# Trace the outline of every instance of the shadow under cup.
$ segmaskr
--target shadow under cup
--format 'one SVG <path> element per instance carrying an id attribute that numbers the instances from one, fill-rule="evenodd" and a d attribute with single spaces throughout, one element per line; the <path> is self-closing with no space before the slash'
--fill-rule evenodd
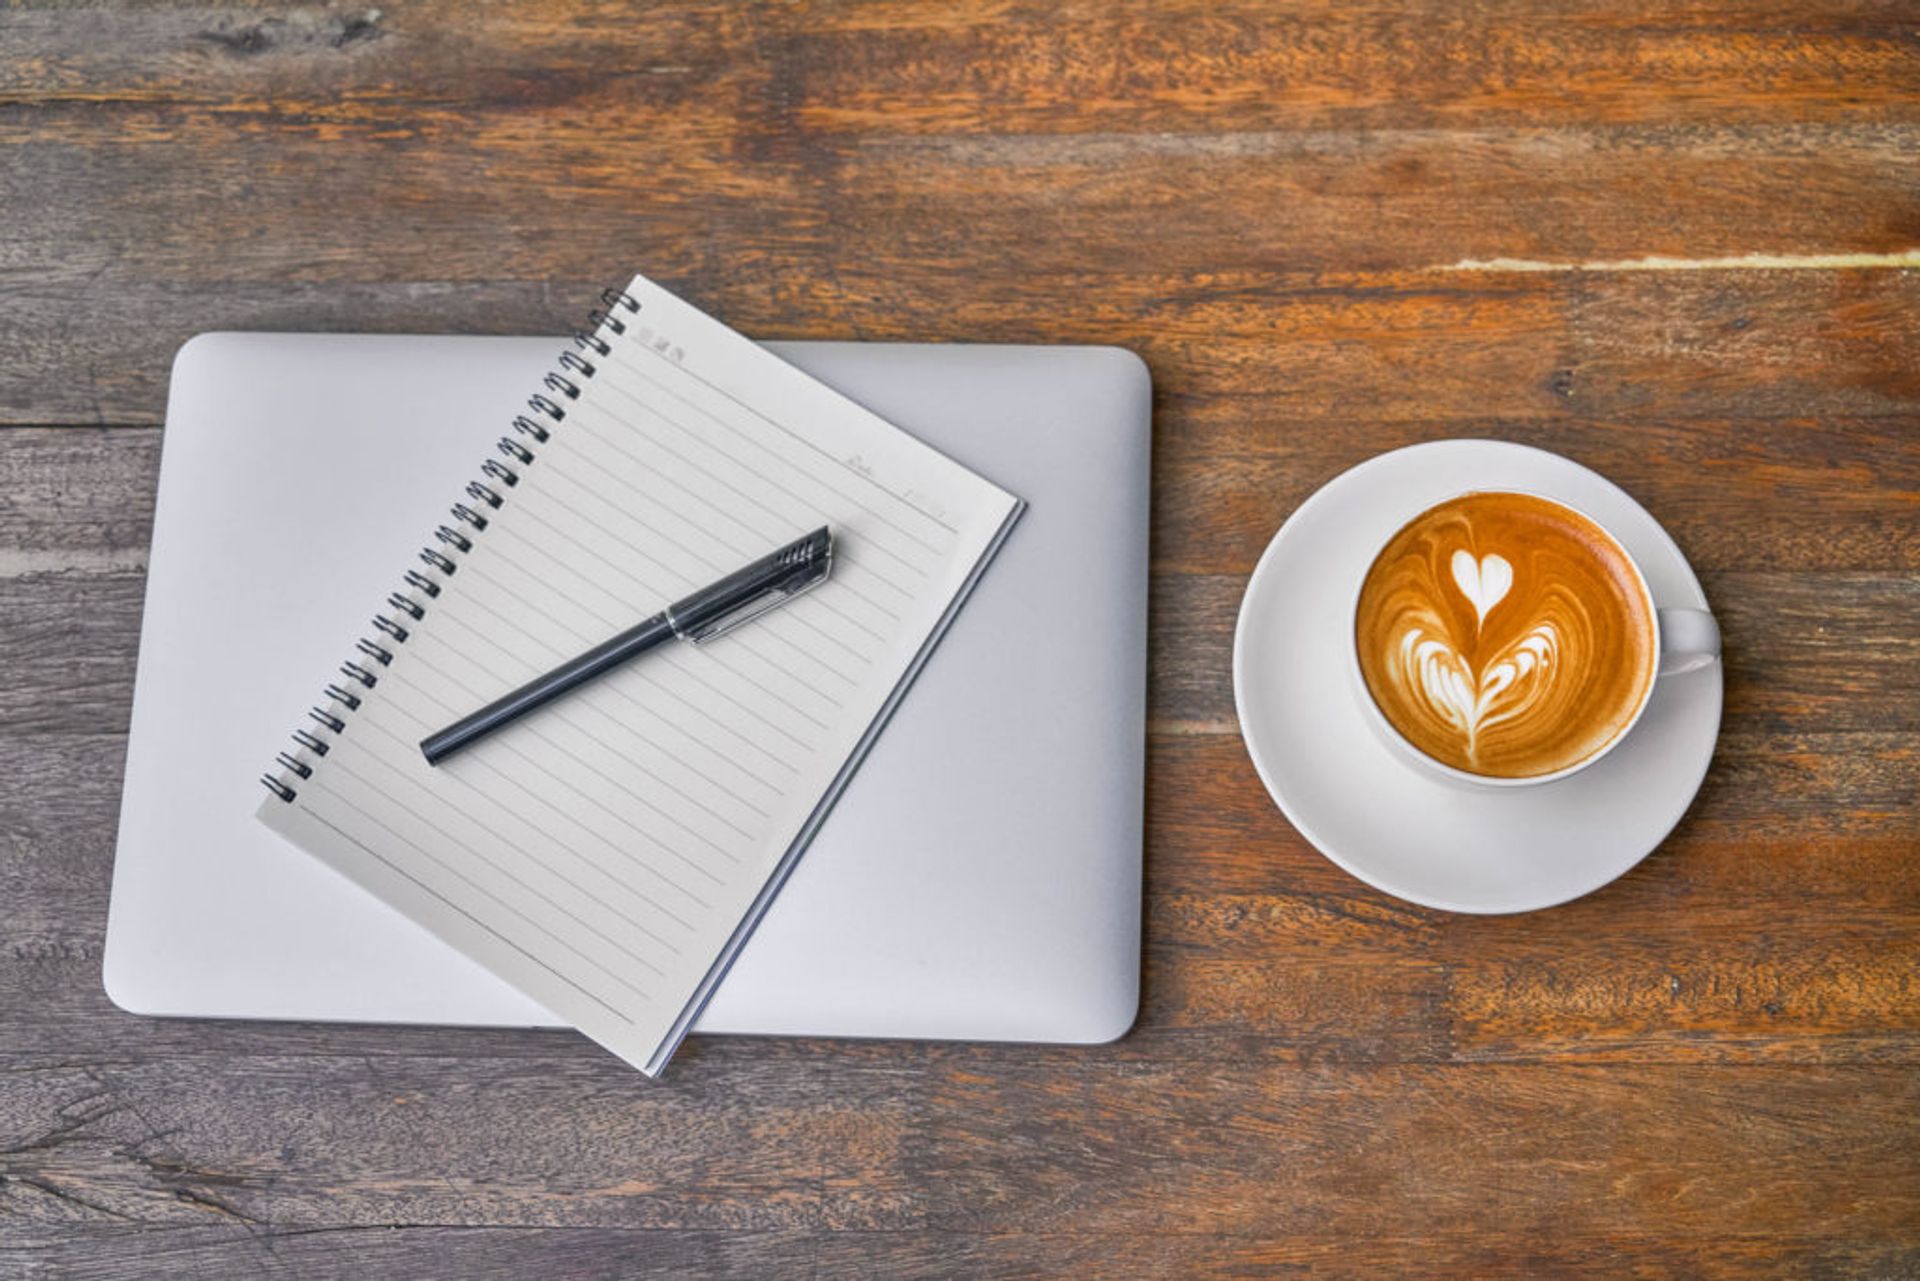
<path id="1" fill-rule="evenodd" d="M 1707 666 L 1719 658 L 1719 632 L 1712 615 L 1700 609 L 1658 609 L 1639 564 L 1616 537 L 1585 513 L 1555 499 L 1521 491 L 1467 491 L 1425 507 L 1400 524 L 1371 560 L 1355 592 L 1348 646 L 1350 681 L 1371 725 L 1399 754 L 1438 778 L 1483 787 L 1528 786 L 1566 778 L 1602 759 L 1630 734 L 1644 712 L 1659 678 Z M 1518 730 L 1529 728 L 1542 743 L 1575 742 L 1539 768 L 1479 769 L 1471 758 L 1480 736 L 1496 729 L 1511 748 Z M 1617 658 L 1623 646 L 1639 651 L 1629 662 Z M 1441 759 L 1434 750 L 1449 750 L 1457 761 Z M 1424 732 L 1434 751 L 1415 740 Z"/>

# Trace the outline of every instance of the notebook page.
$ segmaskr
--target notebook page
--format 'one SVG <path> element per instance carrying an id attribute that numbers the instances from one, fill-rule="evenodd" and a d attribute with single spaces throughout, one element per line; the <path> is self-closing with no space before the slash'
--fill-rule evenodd
<path id="1" fill-rule="evenodd" d="M 281 775 L 294 799 L 269 798 L 259 812 L 267 823 L 648 1073 L 662 1065 L 1019 510 L 1019 501 L 639 277 L 627 288 L 639 311 L 615 306 L 574 400 L 549 391 L 565 413 L 528 463 L 504 460 L 517 481 L 485 480 L 502 501 L 469 536 L 437 594 L 408 593 L 421 612 L 384 611 L 406 636 L 370 633 L 391 662 L 354 657 L 378 679 L 355 710 L 326 705 L 344 724 L 323 755 L 301 749 L 312 776 Z M 824 523 L 835 535 L 833 575 L 809 594 L 703 647 L 669 643 L 431 768 L 417 747 L 422 738 L 679 598 Z"/>

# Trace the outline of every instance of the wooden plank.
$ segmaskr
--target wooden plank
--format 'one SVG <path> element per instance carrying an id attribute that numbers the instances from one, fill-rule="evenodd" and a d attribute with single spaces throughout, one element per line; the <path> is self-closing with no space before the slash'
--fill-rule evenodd
<path id="1" fill-rule="evenodd" d="M 1817 16 L 1797 7 L 1762 4 L 1686 6 L 1556 4 L 1533 7 L 1526 22 L 1424 2 L 1355 7 L 1315 3 L 1278 10 L 1250 0 L 1221 4 L 1189 1 L 1145 10 L 1083 3 L 1040 12 L 991 8 L 958 15 L 938 4 L 914 3 L 869 7 L 836 22 L 807 23 L 800 51 L 803 124 L 817 129 L 1020 134 L 1066 128 L 1143 132 L 1329 124 L 1356 131 L 1412 124 L 1458 125 L 1480 120 L 1739 121 L 1777 119 L 1791 109 L 1811 119 L 1851 120 L 1842 86 L 1859 85 L 1858 108 L 1876 117 L 1911 115 L 1913 59 L 1892 6 L 1828 6 Z"/>
<path id="2" fill-rule="evenodd" d="M 0 635 L 12 647 L 10 661 L 0 665 L 0 719 L 12 737 L 40 733 L 124 733 L 128 722 L 144 584 L 143 570 L 91 573 L 54 571 L 0 579 Z"/>
<path id="3" fill-rule="evenodd" d="M 1155 564 L 1162 572 L 1249 573 L 1275 530 L 1309 495 L 1345 470 L 1382 452 L 1435 439 L 1474 434 L 1548 449 L 1600 471 L 1642 502 L 1667 527 L 1698 570 L 1911 571 L 1920 567 L 1920 414 L 1872 418 L 1681 420 L 1654 418 L 1527 420 L 1486 419 L 1476 423 L 1442 424 L 1361 419 L 1337 425 L 1273 420 L 1229 397 L 1209 397 L 1171 404 L 1155 421 Z M 1766 520 L 1751 519 L 1757 505 L 1765 508 Z"/>
<path id="4" fill-rule="evenodd" d="M 912 1224 L 920 1193 L 906 1183 L 899 1144 L 916 1119 L 917 1089 L 897 1067 L 831 1068 L 824 1075 L 787 1065 L 707 1062 L 698 1078 L 649 1083 L 607 1055 L 530 1060 L 329 1058 L 145 1061 L 9 1070 L 0 1094 L 0 1203 L 10 1223 L 279 1224 L 493 1223 L 538 1226 L 618 1225 L 714 1229 L 869 1228 Z"/>
<path id="5" fill-rule="evenodd" d="M 161 433 L 146 429 L 82 429 L 51 431 L 9 431 L 0 441 L 0 579 L 40 572 L 92 572 L 143 568 L 151 533 Z"/>
<path id="6" fill-rule="evenodd" d="M 919 336 L 901 323 L 940 325 L 932 333 L 979 340 L 1112 342 L 1133 347 L 1150 361 L 1160 394 L 1178 412 L 1193 398 L 1227 397 L 1263 420 L 1344 425 L 1361 419 L 1418 423 L 1620 417 L 1739 419 L 1911 413 L 1916 389 L 1911 372 L 1919 358 L 1920 273 L 1888 270 L 1686 270 L 1670 272 L 1447 270 L 1290 275 L 1264 270 L 1112 274 L 1097 270 L 971 274 L 916 256 L 898 268 L 842 268 L 831 290 L 819 289 L 820 314 L 833 314 L 827 298 L 849 290 L 864 301 L 858 320 L 869 339 Z M 1111 251 L 1131 264 L 1149 251 L 1129 240 Z"/>
<path id="7" fill-rule="evenodd" d="M 926 1224 L 954 1233 L 1052 1232 L 1252 1233 L 1361 1240 L 1381 1232 L 1442 1239 L 1485 1220 L 1491 1198 L 1507 1240 L 1557 1240 L 1630 1233 L 1654 1221 L 1672 1242 L 1778 1235 L 1907 1245 L 1920 1204 L 1920 1082 L 1908 1068 L 1382 1067 L 1089 1064 L 1076 1073 L 1040 1073 L 994 1064 L 955 1065 L 927 1081 L 927 1125 L 905 1139 L 907 1166 L 929 1173 Z"/>
<path id="8" fill-rule="evenodd" d="M 1833 3 L 1814 13 L 1792 3 L 1537 5 L 1524 24 L 1427 0 L 1373 5 L 1210 3 L 1194 0 L 1118 10 L 1087 0 L 1034 12 L 1011 6 L 913 2 L 789 9 L 686 3 L 648 7 L 602 6 L 587 14 L 551 1 L 490 10 L 402 0 L 376 12 L 295 13 L 171 4 L 15 14 L 1 80 L 24 101 L 204 99 L 212 88 L 237 101 L 308 103 L 300 91 L 341 88 L 341 114 L 491 102 L 550 108 L 578 103 L 589 87 L 585 72 L 606 72 L 601 97 L 686 94 L 688 85 L 737 76 L 776 80 L 795 129 L 1028 132 L 1069 127 L 1157 132 L 1274 123 L 1358 128 L 1475 122 L 1860 120 L 1911 117 L 1914 57 L 1896 1 Z M 543 67 L 560 73 L 544 88 L 528 73 Z M 778 54 L 778 79 L 761 69 Z"/>
<path id="9" fill-rule="evenodd" d="M 228 242 L 218 279 L 226 283 L 425 281 L 494 282 L 511 261 L 510 279 L 573 278 L 596 271 L 612 245 L 645 245 L 655 273 L 703 271 L 765 291 L 848 287 L 880 324 L 928 288 L 928 276 L 968 278 L 981 260 L 1023 277 L 1123 277 L 1149 267 L 1163 274 L 1160 294 L 1177 297 L 1200 281 L 1455 269 L 1462 262 L 1508 258 L 1564 261 L 1910 252 L 1915 185 L 1902 162 L 1920 140 L 1920 123 L 1831 126 L 1332 131 L 1274 129 L 1183 134 L 820 137 L 746 167 L 717 166 L 714 152 L 753 147 L 764 122 L 738 103 L 703 114 L 678 98 L 605 123 L 604 138 L 560 139 L 530 128 L 518 106 L 451 114 L 445 136 L 363 120 L 316 129 L 312 117 L 367 108 L 359 98 L 258 120 L 171 104 L 52 104 L 34 111 L 30 130 L 0 128 L 0 192 L 13 212 L 1 259 L 44 287 L 189 279 L 210 189 L 222 194 L 221 219 L 252 231 Z M 432 206 L 441 236 L 408 233 L 405 213 Z M 1642 182 L 1649 155 L 1659 155 L 1663 182 Z M 132 181 L 142 190 L 137 203 L 107 197 Z M 713 257 L 713 238 L 738 246 L 733 256 Z M 376 236 L 361 210 L 388 215 Z M 1676 205 L 1675 188 L 1712 194 Z M 405 164 L 431 142 L 432 162 Z"/>
<path id="10" fill-rule="evenodd" d="M 992 260 L 1025 275 L 1112 274 L 1148 261 L 1169 278 L 1164 294 L 1249 274 L 1441 271 L 1472 260 L 1616 261 L 1659 255 L 1689 260 L 1757 253 L 1899 252 L 1915 248 L 1909 210 L 1917 193 L 1900 160 L 1920 139 L 1917 125 L 1666 126 L 1323 129 L 1254 124 L 1188 133 L 1062 132 L 917 136 L 911 116 L 904 123 L 878 124 L 836 155 L 829 205 L 834 227 L 871 230 L 884 253 L 870 261 L 848 252 L 838 279 L 884 298 L 903 296 L 896 259 L 964 273 L 968 264 Z M 1658 154 L 1662 180 L 1644 182 L 1648 156 Z M 1675 188 L 1701 192 L 1702 198 L 1675 202 Z"/>
<path id="11" fill-rule="evenodd" d="M 1599 1277 L 1684 1275 L 1704 1277 L 1905 1276 L 1920 1268 L 1920 1250 L 1905 1242 L 1769 1235 L 1678 1241 L 1643 1231 L 1574 1237 L 1559 1232 L 1521 1243 L 1470 1232 L 1409 1238 L 1388 1229 L 1354 1241 L 1317 1234 L 1286 1235 L 1029 1232 L 984 1236 L 917 1230 L 815 1234 L 799 1231 L 706 1232 L 634 1229 L 368 1225 L 310 1229 L 216 1224 L 159 1228 L 40 1226 L 0 1244 L 0 1266 L 16 1267 L 24 1281 L 122 1281 L 153 1276 L 242 1276 L 283 1272 L 313 1281 L 377 1277 L 384 1281 L 440 1281 L 452 1277 L 508 1280 L 542 1274 L 586 1281 L 699 1277 L 872 1276 L 908 1281 L 942 1281 L 959 1275 L 984 1281 L 1021 1281 L 1048 1276 L 1156 1280 L 1168 1277 L 1236 1277 L 1297 1274 Z"/>
<path id="12" fill-rule="evenodd" d="M 303 284 L 289 280 L 249 285 L 193 284 L 145 285 L 99 273 L 90 285 L 9 283 L 6 295 L 12 346 L 0 376 L 13 408 L 0 412 L 0 423 L 158 425 L 164 418 L 168 372 L 177 349 L 194 333 L 215 330 L 564 334 L 579 324 L 598 293 L 617 273 L 610 262 L 597 284 L 582 281 L 571 288 L 512 282 L 454 286 L 439 282 Z"/>
<path id="13" fill-rule="evenodd" d="M 1674 877 L 1699 877 L 1697 909 L 1706 910 L 1717 899 L 1745 900 L 1777 891 L 1819 899 L 1822 909 L 1841 916 L 1854 901 L 1881 905 L 1903 901 L 1920 912 L 1920 864 L 1909 857 L 1920 837 L 1920 811 L 1911 802 L 1920 791 L 1920 757 L 1909 733 L 1724 736 L 1700 795 L 1667 846 L 1676 852 L 1685 841 L 1685 860 L 1642 868 L 1660 886 L 1655 897 L 1672 893 Z M 1169 734 L 1150 739 L 1148 780 L 1149 882 L 1164 889 L 1198 893 L 1305 893 L 1333 895 L 1335 901 L 1358 884 L 1319 858 L 1270 802 L 1237 736 Z M 1638 884 L 1635 872 L 1604 892 L 1617 895 Z"/>
<path id="14" fill-rule="evenodd" d="M 534 1276 L 564 1277 L 571 1281 L 630 1281 L 635 1278 L 794 1277 L 809 1275 L 820 1257 L 858 1257 L 853 1242 L 869 1240 L 875 1234 L 847 1234 L 848 1246 L 834 1247 L 841 1234 L 825 1237 L 800 1230 L 699 1231 L 573 1228 L 486 1228 L 474 1224 L 418 1225 L 379 1224 L 284 1229 L 268 1224 L 218 1222 L 218 1212 L 208 1213 L 209 1223 L 130 1228 L 124 1225 L 36 1226 L 0 1238 L 0 1271 L 24 1281 L 126 1281 L 156 1277 L 297 1277 L 307 1281 L 448 1281 L 511 1281 Z M 892 1247 L 897 1235 L 889 1233 L 876 1257 L 895 1255 L 928 1266 L 932 1242 L 921 1234 Z"/>
<path id="15" fill-rule="evenodd" d="M 733 1065 L 691 1085 L 638 1086 L 617 1063 L 299 1058 L 38 1069 L 8 1073 L 0 1120 L 9 1141 L 0 1193 L 15 1223 L 361 1225 L 393 1222 L 736 1230 L 932 1228 L 947 1232 L 1290 1234 L 1327 1241 L 1368 1234 L 1389 1197 L 1395 1234 L 1447 1237 L 1496 1194 L 1513 1233 L 1586 1239 L 1633 1235 L 1653 1221 L 1676 1243 L 1764 1235 L 1903 1245 L 1916 1210 L 1916 1080 L 1907 1068 L 1795 1068 L 1204 1065 L 1087 1063 L 1077 1073 L 983 1060 L 920 1069 Z M 1661 1170 L 1621 1181 L 1634 1153 L 1662 1152 Z"/>
<path id="16" fill-rule="evenodd" d="M 0 901 L 7 905 L 0 971 L 17 962 L 80 957 L 98 961 L 126 742 L 121 734 L 9 736 L 0 742 L 0 764 L 10 785 L 0 796 Z M 13 1004 L 0 983 L 0 1009 Z"/>
<path id="17" fill-rule="evenodd" d="M 1685 1240 L 1641 1231 L 1599 1234 L 1548 1233 L 1515 1239 L 1467 1229 L 1412 1235 L 1398 1223 L 1387 1223 L 1356 1237 L 1315 1229 L 1285 1233 L 1091 1233 L 1048 1231 L 980 1235 L 949 1232 L 834 1234 L 820 1239 L 819 1264 L 822 1274 L 942 1279 L 957 1276 L 1015 1281 L 1043 1276 L 1125 1278 L 1159 1281 L 1168 1277 L 1354 1276 L 1530 1276 L 1616 1278 L 1622 1275 L 1724 1277 L 1815 1276 L 1903 1276 L 1913 1271 L 1920 1252 L 1901 1238 L 1859 1239 L 1828 1231 L 1798 1238 L 1776 1233 Z"/>
<path id="18" fill-rule="evenodd" d="M 1546 933 L 1537 927 L 1482 931 L 1449 976 L 1448 1007 L 1456 1056 L 1462 1059 L 1744 1063 L 1759 1062 L 1920 1062 L 1920 944 L 1911 902 L 1901 909 L 1862 912 L 1848 920 L 1828 911 L 1724 910 L 1683 929 L 1674 918 L 1628 918 L 1625 913 L 1568 913 Z M 1608 948 L 1567 948 L 1564 930 L 1578 928 L 1584 918 L 1607 931 Z"/>
<path id="19" fill-rule="evenodd" d="M 1070 274 L 959 277 L 949 268 L 921 261 L 889 271 L 885 285 L 839 268 L 836 283 L 800 288 L 730 264 L 649 263 L 667 283 L 756 337 L 1111 343 L 1145 355 L 1175 423 L 1193 400 L 1227 400 L 1255 421 L 1342 425 L 1359 420 L 1453 425 L 1642 416 L 1669 420 L 1911 415 L 1916 395 L 1910 372 L 1920 361 L 1920 273 L 1892 271 L 1703 271 L 1668 273 L 1435 272 L 1329 279 L 1261 273 L 1216 278 L 1196 292 L 1183 276 Z M 191 334 L 215 328 L 562 333 L 578 324 L 602 284 L 622 278 L 632 263 L 600 246 L 597 272 L 571 283 L 466 285 L 437 276 L 425 282 L 156 283 L 104 276 L 87 287 L 25 283 L 8 297 L 19 351 L 0 374 L 6 421 L 156 423 L 163 412 L 165 367 Z M 82 296 L 112 300 L 75 333 L 75 301 Z M 114 361 L 75 359 L 80 350 L 114 350 Z"/>
<path id="20" fill-rule="evenodd" d="M 1827 1233 L 1813 1239 L 1776 1234 L 1685 1241 L 1642 1232 L 1596 1235 L 1555 1232 L 1515 1240 L 1467 1230 L 1413 1236 L 1387 1226 L 1361 1238 L 1303 1231 L 1284 1235 L 1156 1233 L 837 1234 L 823 1242 L 822 1265 L 846 1260 L 847 1274 L 942 1278 L 958 1275 L 1016 1281 L 1045 1276 L 1117 1278 L 1315 1276 L 1618 1277 L 1622 1275 L 1718 1277 L 1905 1276 L 1916 1252 L 1904 1241 L 1859 1241 Z"/>

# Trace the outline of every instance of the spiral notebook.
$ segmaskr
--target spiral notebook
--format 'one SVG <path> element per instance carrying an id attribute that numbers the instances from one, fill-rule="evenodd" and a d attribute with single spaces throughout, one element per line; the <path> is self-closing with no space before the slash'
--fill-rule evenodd
<path id="1" fill-rule="evenodd" d="M 639 276 L 558 361 L 402 580 L 268 776 L 261 820 L 648 1074 L 661 1070 L 1021 511 L 1021 502 Z M 645 656 L 432 768 L 417 745 L 428 734 L 742 564 L 823 524 L 835 532 L 833 577 L 786 607 L 701 648 L 675 644 Z"/>

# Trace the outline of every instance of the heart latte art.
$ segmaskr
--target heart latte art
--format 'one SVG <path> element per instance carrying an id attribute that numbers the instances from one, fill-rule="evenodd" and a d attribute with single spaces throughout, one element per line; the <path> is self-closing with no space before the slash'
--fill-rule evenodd
<path id="1" fill-rule="evenodd" d="M 1569 768 L 1602 750 L 1631 724 L 1652 682 L 1655 636 L 1651 603 L 1619 545 L 1585 517 L 1552 501 L 1524 494 L 1475 492 L 1422 512 L 1391 539 L 1368 571 L 1355 617 L 1355 639 L 1367 690 L 1390 724 L 1414 746 L 1445 765 L 1487 777 L 1534 778 Z"/>

